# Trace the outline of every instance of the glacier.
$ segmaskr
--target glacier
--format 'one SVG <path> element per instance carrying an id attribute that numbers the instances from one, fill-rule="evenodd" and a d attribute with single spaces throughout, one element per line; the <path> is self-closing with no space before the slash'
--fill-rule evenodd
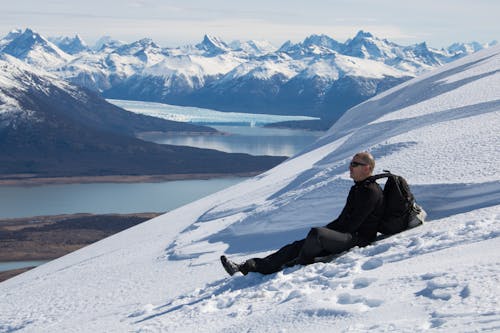
<path id="1" fill-rule="evenodd" d="M 260 114 L 229 112 L 223 112 L 209 109 L 194 107 L 188 107 L 172 105 L 162 103 L 111 99 L 107 99 L 107 101 L 124 109 L 132 112 L 179 122 L 186 122 L 203 125 L 225 125 L 236 124 L 250 126 L 258 126 L 285 121 L 292 121 L 315 120 L 320 118 L 305 116 L 284 116 L 268 114 Z"/>
<path id="2" fill-rule="evenodd" d="M 499 295 L 500 291 L 500 183 L 499 179 L 500 101 L 500 72 L 500 46 L 494 46 L 406 82 L 347 111 L 323 137 L 299 154 L 263 174 L 194 202 L 15 277 L 0 284 L 0 332 L 229 332 L 312 332 L 325 331 L 352 332 L 451 332 L 496 331 L 500 329 Z M 407 178 L 417 199 L 429 213 L 429 220 L 422 226 L 377 242 L 364 248 L 356 248 L 330 263 L 319 263 L 304 267 L 293 267 L 269 276 L 256 274 L 227 276 L 219 262 L 219 256 L 225 252 L 235 260 L 265 255 L 287 242 L 303 236 L 311 226 L 324 225 L 339 214 L 352 181 L 348 177 L 347 165 L 352 155 L 361 150 L 370 150 L 377 159 L 377 170 L 388 169 Z"/>

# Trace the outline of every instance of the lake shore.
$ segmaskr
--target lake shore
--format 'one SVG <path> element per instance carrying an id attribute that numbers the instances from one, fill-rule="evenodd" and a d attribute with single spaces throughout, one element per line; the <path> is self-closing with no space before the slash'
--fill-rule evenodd
<path id="1" fill-rule="evenodd" d="M 113 214 L 69 214 L 20 218 L 0 219 L 0 262 L 18 261 L 52 260 L 114 234 L 162 214 L 154 212 L 155 213 Z M 24 268 L 0 272 L 0 281 L 4 280 L 26 271 L 31 268 Z"/>
<path id="2" fill-rule="evenodd" d="M 150 183 L 185 180 L 204 180 L 217 178 L 238 177 L 251 177 L 259 174 L 262 172 L 248 172 L 246 173 L 218 173 L 196 174 L 178 174 L 156 175 L 120 175 L 98 176 L 81 176 L 47 177 L 37 177 L 31 174 L 7 175 L 0 175 L 0 186 L 33 186 L 42 185 L 65 184 L 77 184 L 100 183 Z"/>

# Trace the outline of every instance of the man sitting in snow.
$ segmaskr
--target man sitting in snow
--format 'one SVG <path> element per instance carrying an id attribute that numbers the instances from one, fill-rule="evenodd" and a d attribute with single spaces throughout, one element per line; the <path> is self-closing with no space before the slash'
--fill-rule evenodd
<path id="1" fill-rule="evenodd" d="M 375 166 L 375 160 L 369 152 L 360 152 L 355 155 L 349 165 L 350 177 L 356 182 L 351 188 L 348 195 L 346 204 L 338 218 L 324 227 L 318 227 L 312 228 L 305 239 L 294 242 L 285 246 L 264 258 L 255 258 L 247 260 L 243 263 L 237 264 L 231 261 L 225 256 L 221 256 L 222 265 L 229 275 L 239 272 L 245 275 L 251 272 L 258 272 L 262 274 L 271 274 L 277 272 L 286 267 L 290 267 L 298 264 L 303 265 L 314 263 L 316 257 L 340 253 L 356 246 L 365 246 L 371 243 L 376 237 L 378 225 L 383 213 L 383 193 L 381 188 L 374 180 L 368 179 L 372 174 Z"/>

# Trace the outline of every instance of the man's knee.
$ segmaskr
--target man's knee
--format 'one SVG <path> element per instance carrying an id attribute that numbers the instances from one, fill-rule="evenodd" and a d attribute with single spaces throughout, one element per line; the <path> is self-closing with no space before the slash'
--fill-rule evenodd
<path id="1" fill-rule="evenodd" d="M 317 227 L 312 227 L 314 228 L 311 228 L 307 236 L 307 238 L 312 239 L 310 238 L 314 239 L 318 239 L 319 231 Z"/>
<path id="2" fill-rule="evenodd" d="M 324 249 L 329 251 L 333 253 L 341 252 L 346 250 L 350 248 L 354 245 L 352 235 L 348 233 L 342 233 L 327 229 L 321 229 L 317 231 L 317 237 L 319 242 Z"/>

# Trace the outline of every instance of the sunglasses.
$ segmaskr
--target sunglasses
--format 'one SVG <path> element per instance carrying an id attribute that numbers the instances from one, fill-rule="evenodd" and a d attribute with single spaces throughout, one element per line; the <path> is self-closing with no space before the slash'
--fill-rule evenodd
<path id="1" fill-rule="evenodd" d="M 354 168 L 360 166 L 365 166 L 369 164 L 367 164 L 354 161 L 351 161 L 349 165 L 350 165 L 350 167 Z"/>

